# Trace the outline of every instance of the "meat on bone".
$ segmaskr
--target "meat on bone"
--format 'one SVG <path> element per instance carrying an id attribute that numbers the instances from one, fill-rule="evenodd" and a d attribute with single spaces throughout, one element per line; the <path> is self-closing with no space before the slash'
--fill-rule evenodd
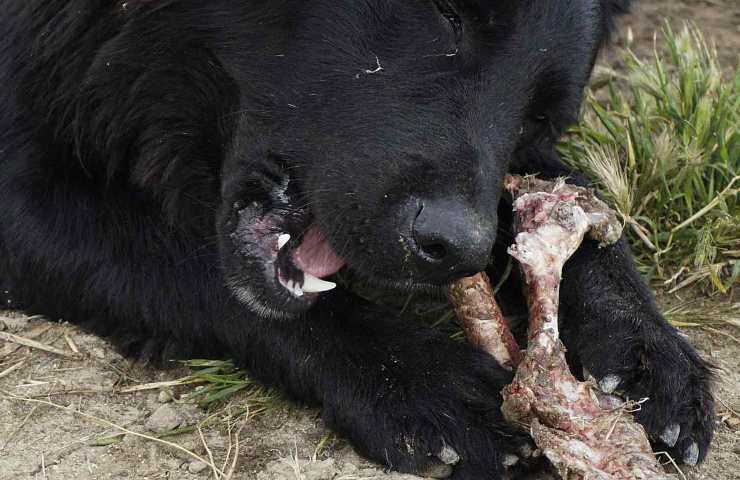
<path id="1" fill-rule="evenodd" d="M 559 338 L 558 319 L 559 289 L 563 266 L 587 235 L 604 246 L 616 242 L 621 235 L 622 228 L 614 212 L 589 189 L 568 184 L 564 180 L 546 181 L 531 177 L 506 176 L 505 187 L 511 194 L 514 202 L 516 240 L 508 252 L 518 261 L 526 283 L 525 289 L 529 310 L 528 347 L 520 363 L 518 348 L 496 304 L 485 273 L 457 281 L 448 293 L 469 341 L 494 356 L 504 367 L 516 367 L 514 381 L 503 390 L 503 414 L 508 421 L 528 427 L 535 443 L 565 480 L 657 480 L 668 479 L 650 446 L 645 430 L 631 417 L 630 408 L 639 408 L 639 403 L 624 403 L 600 391 L 594 382 L 579 382 L 571 373 L 565 359 L 565 349 Z"/>

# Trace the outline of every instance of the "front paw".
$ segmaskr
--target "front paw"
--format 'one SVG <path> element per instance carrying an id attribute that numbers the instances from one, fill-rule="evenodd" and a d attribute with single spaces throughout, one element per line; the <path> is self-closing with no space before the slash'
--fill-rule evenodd
<path id="1" fill-rule="evenodd" d="M 366 365 L 375 365 L 358 370 L 354 378 L 346 380 L 351 388 L 337 387 L 324 402 L 324 417 L 333 428 L 350 439 L 359 452 L 395 470 L 436 478 L 475 479 L 500 479 L 508 470 L 528 468 L 531 461 L 527 457 L 532 451 L 526 435 L 505 424 L 500 409 L 502 388 L 512 377 L 487 355 L 473 349 L 466 344 L 454 342 L 445 337 L 432 337 L 420 342 L 403 341 L 397 349 L 375 353 L 382 357 L 371 363 L 361 360 Z"/>
<path id="2" fill-rule="evenodd" d="M 584 340 L 580 342 L 578 354 L 584 367 L 598 382 L 602 390 L 608 393 L 619 392 L 631 400 L 638 401 L 644 399 L 635 415 L 636 419 L 645 426 L 656 451 L 667 451 L 677 462 L 692 465 L 700 463 L 705 457 L 714 432 L 714 399 L 712 393 L 712 372 L 710 367 L 675 329 L 660 319 L 655 322 L 630 322 L 635 328 L 626 331 L 601 334 L 607 337 L 602 342 Z"/>

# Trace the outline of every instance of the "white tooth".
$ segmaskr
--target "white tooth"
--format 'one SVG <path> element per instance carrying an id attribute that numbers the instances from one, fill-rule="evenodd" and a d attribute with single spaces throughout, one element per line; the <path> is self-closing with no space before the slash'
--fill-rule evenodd
<path id="1" fill-rule="evenodd" d="M 315 293 L 328 291 L 333 289 L 336 287 L 336 283 L 323 280 L 312 275 L 304 272 L 303 292 L 310 293 Z"/>
<path id="2" fill-rule="evenodd" d="M 288 288 L 296 297 L 300 297 L 303 296 L 303 291 L 299 285 L 293 281 L 289 281 L 291 282 L 288 282 Z"/>
<path id="3" fill-rule="evenodd" d="M 281 234 L 278 238 L 278 243 L 277 241 L 278 249 L 278 250 L 282 249 L 289 241 L 291 239 L 291 235 L 286 233 L 285 234 Z"/>
<path id="4" fill-rule="evenodd" d="M 296 297 L 301 297 L 304 293 L 300 286 L 295 282 L 291 280 L 286 281 L 279 277 L 279 283 Z"/>

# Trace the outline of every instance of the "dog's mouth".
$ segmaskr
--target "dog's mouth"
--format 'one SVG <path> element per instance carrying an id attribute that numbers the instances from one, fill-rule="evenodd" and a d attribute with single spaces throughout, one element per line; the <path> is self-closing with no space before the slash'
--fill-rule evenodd
<path id="1" fill-rule="evenodd" d="M 344 267 L 346 262 L 336 253 L 308 207 L 295 206 L 301 202 L 289 193 L 287 178 L 285 183 L 271 191 L 268 198 L 244 206 L 238 203 L 234 205 L 235 223 L 230 237 L 234 256 L 230 263 L 232 267 L 227 279 L 231 289 L 239 300 L 262 313 L 289 315 L 303 312 L 314 303 L 320 294 L 336 287 L 335 283 L 325 279 Z"/>
<path id="2" fill-rule="evenodd" d="M 323 279 L 337 272 L 345 265 L 345 261 L 337 255 L 318 226 L 314 223 L 309 226 L 300 237 L 294 239 L 293 234 L 286 232 L 278 234 L 275 247 L 277 251 L 275 266 L 275 275 L 279 284 L 294 296 L 299 298 L 305 295 L 316 294 L 333 289 L 337 284 Z"/>

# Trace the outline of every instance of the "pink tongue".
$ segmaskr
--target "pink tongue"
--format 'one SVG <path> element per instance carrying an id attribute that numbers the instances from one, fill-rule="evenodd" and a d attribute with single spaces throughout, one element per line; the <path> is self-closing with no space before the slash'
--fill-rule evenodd
<path id="1" fill-rule="evenodd" d="M 345 263 L 334 251 L 326 240 L 322 232 L 313 224 L 306 233 L 300 246 L 292 252 L 292 257 L 297 267 L 303 271 L 319 278 L 321 278 L 335 273 L 343 267 Z"/>

